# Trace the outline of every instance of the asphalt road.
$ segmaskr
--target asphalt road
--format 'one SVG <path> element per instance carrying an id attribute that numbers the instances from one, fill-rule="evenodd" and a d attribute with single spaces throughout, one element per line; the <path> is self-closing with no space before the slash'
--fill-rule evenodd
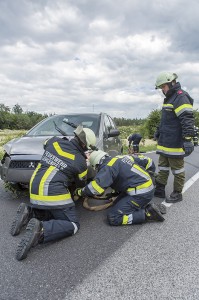
<path id="1" fill-rule="evenodd" d="M 29 202 L 27 198 L 15 199 L 11 193 L 5 191 L 1 180 L 0 185 L 0 201 L 1 205 L 0 216 L 1 233 L 0 238 L 0 257 L 1 261 L 0 278 L 0 300 L 68 300 L 79 299 L 84 300 L 89 299 L 93 300 L 104 299 L 134 299 L 138 300 L 153 299 L 173 299 L 194 300 L 199 299 L 199 226 L 198 220 L 199 203 L 198 199 L 199 191 L 199 154 L 199 147 L 195 147 L 195 150 L 190 157 L 186 158 L 186 183 L 183 201 L 167 208 L 166 220 L 162 223 L 148 223 L 140 225 L 117 227 L 111 227 L 106 222 L 106 211 L 92 212 L 85 210 L 80 203 L 76 206 L 79 212 L 81 227 L 76 235 L 58 242 L 39 246 L 31 250 L 26 260 L 19 262 L 15 259 L 15 253 L 16 247 L 23 233 L 17 237 L 12 237 L 9 233 L 10 226 L 17 207 L 21 201 Z M 172 175 L 166 192 L 172 192 Z M 157 164 L 157 156 L 154 152 L 149 154 Z M 161 201 L 157 199 L 153 201 Z"/>

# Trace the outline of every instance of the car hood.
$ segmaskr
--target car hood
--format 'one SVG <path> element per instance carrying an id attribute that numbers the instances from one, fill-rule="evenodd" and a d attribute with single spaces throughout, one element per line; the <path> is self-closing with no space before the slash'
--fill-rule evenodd
<path id="1" fill-rule="evenodd" d="M 3 146 L 4 149 L 8 155 L 42 155 L 44 151 L 43 145 L 45 140 L 51 137 L 48 136 L 34 137 L 33 136 L 29 137 L 30 136 L 25 136 L 23 137 L 14 139 L 10 141 Z M 97 140 L 96 146 L 100 148 L 98 149 L 101 149 L 103 142 L 98 137 Z M 70 139 L 74 137 L 75 136 L 67 136 L 68 139 Z"/>
<path id="2" fill-rule="evenodd" d="M 4 150 L 10 155 L 34 155 L 42 155 L 44 151 L 43 144 L 46 139 L 50 137 L 48 136 L 44 136 L 40 137 L 23 137 L 11 140 L 6 144 L 4 146 Z"/>

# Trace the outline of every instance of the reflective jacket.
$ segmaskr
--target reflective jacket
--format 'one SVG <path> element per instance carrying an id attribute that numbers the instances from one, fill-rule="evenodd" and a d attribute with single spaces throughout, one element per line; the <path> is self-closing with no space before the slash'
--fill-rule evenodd
<path id="1" fill-rule="evenodd" d="M 61 208 L 69 204 L 74 204 L 70 193 L 68 189 L 76 180 L 77 178 L 81 180 L 85 180 L 87 176 L 87 169 L 86 158 L 84 153 L 77 140 L 73 139 L 70 141 L 66 139 L 57 137 L 53 137 L 48 140 L 44 146 L 45 150 L 40 162 L 34 172 L 31 178 L 30 183 L 30 202 L 34 205 L 38 205 L 42 208 Z"/>
<path id="2" fill-rule="evenodd" d="M 194 125 L 193 106 L 193 100 L 188 93 L 181 89 L 180 83 L 176 83 L 167 93 L 163 103 L 161 120 L 159 128 L 158 137 L 157 153 L 169 157 L 177 158 L 178 157 L 183 157 L 185 153 L 183 147 L 184 138 L 193 136 Z"/>
<path id="3" fill-rule="evenodd" d="M 125 155 L 123 156 L 117 156 L 113 158 L 105 158 L 103 162 L 100 166 L 100 168 L 93 181 L 90 182 L 83 190 L 83 195 L 88 196 L 99 195 L 103 194 L 106 188 L 110 187 L 117 192 L 125 192 L 130 195 L 137 195 L 144 194 L 155 189 L 151 178 L 147 171 L 142 167 L 135 163 L 129 155 Z"/>

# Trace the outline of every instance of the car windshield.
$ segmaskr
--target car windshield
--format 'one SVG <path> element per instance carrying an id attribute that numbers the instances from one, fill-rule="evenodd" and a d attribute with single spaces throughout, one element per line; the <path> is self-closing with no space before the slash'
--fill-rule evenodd
<path id="1" fill-rule="evenodd" d="M 56 125 L 63 132 L 68 136 L 73 136 L 75 128 L 71 126 L 72 125 L 77 125 L 75 126 L 81 125 L 85 128 L 89 128 L 94 131 L 94 133 L 98 136 L 100 120 L 100 115 L 90 114 L 73 114 L 69 115 L 56 115 L 48 118 L 44 120 L 37 125 L 26 134 L 26 136 L 52 136 L 57 135 L 55 136 L 63 135 L 56 129 Z M 72 123 L 70 125 L 67 123 Z"/>

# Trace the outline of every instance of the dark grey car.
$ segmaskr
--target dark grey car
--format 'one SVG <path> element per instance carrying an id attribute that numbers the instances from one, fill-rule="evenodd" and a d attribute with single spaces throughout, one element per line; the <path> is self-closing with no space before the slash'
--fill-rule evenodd
<path id="1" fill-rule="evenodd" d="M 89 114 L 77 114 L 55 115 L 47 118 L 36 125 L 22 137 L 11 140 L 3 146 L 5 153 L 0 165 L 0 171 L 1 179 L 7 182 L 18 183 L 23 185 L 28 183 L 32 174 L 38 163 L 44 151 L 43 146 L 44 141 L 48 138 L 55 135 L 57 136 L 66 135 L 70 140 L 74 135 L 74 125 L 79 125 L 80 123 L 84 127 L 92 129 L 96 135 L 97 139 L 96 147 L 110 154 L 108 155 L 114 156 L 122 153 L 122 143 L 119 137 L 120 132 L 118 130 L 112 118 L 105 113 L 95 114 L 97 113 L 91 113 Z M 90 173 L 90 177 L 92 177 L 92 173 Z"/>

